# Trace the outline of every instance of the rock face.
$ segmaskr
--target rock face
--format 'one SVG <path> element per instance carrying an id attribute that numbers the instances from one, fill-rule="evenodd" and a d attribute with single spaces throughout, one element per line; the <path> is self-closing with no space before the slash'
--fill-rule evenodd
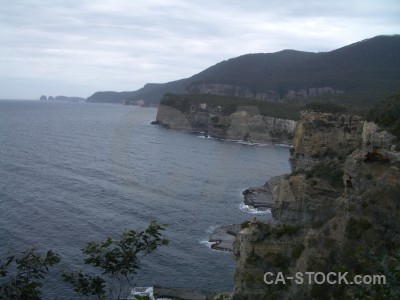
<path id="1" fill-rule="evenodd" d="M 301 120 L 295 130 L 292 153 L 290 160 L 294 171 L 299 170 L 310 170 L 316 163 L 320 162 L 322 158 L 328 158 L 336 156 L 345 156 L 351 151 L 356 149 L 361 144 L 364 122 L 359 116 L 343 115 L 339 115 L 328 113 L 301 112 Z"/>
<path id="2" fill-rule="evenodd" d="M 252 187 L 245 189 L 242 193 L 244 197 L 244 204 L 251 206 L 258 209 L 271 209 L 274 203 L 274 199 L 272 195 L 274 190 L 278 183 L 281 178 L 278 176 L 272 178 L 265 183 L 264 186 L 258 187 Z"/>
<path id="3" fill-rule="evenodd" d="M 190 85 L 187 89 L 189 93 L 204 94 L 208 94 L 224 96 L 230 96 L 244 98 L 254 99 L 260 101 L 277 102 L 281 102 L 286 100 L 295 99 L 301 99 L 318 96 L 327 95 L 331 95 L 335 94 L 342 93 L 342 91 L 334 89 L 331 87 L 315 87 L 307 89 L 290 90 L 285 94 L 280 94 L 278 91 L 274 90 L 263 92 L 253 92 L 245 88 L 238 85 L 234 85 L 223 83 L 195 83 Z"/>
<path id="4" fill-rule="evenodd" d="M 204 103 L 182 107 L 177 102 L 175 107 L 167 105 L 159 105 L 155 123 L 170 128 L 197 132 L 201 132 L 209 136 L 222 139 L 241 140 L 256 143 L 271 142 L 290 143 L 296 125 L 296 121 L 265 116 L 260 114 L 257 107 L 247 106 L 239 107 L 234 113 L 227 113 L 224 107 L 208 105 Z"/>
<path id="5" fill-rule="evenodd" d="M 215 228 L 209 238 L 209 242 L 212 243 L 211 248 L 216 250 L 227 251 L 232 251 L 233 243 L 234 240 L 241 228 L 240 224 L 234 224 L 230 225 L 225 225 Z"/>
<path id="6" fill-rule="evenodd" d="M 252 222 L 237 235 L 233 249 L 237 264 L 233 299 L 345 299 L 357 294 L 366 299 L 384 298 L 388 295 L 397 295 L 400 287 L 393 274 L 400 264 L 396 250 L 400 245 L 400 204 L 399 200 L 400 188 L 400 153 L 393 150 L 395 137 L 379 128 L 376 124 L 363 121 L 360 117 L 347 115 L 305 112 L 296 127 L 291 158 L 294 172 L 289 175 L 278 176 L 268 181 L 264 187 L 249 189 L 248 193 L 256 193 L 259 198 L 265 197 L 272 206 L 273 223 Z M 337 271 L 338 266 L 353 274 L 385 274 L 387 280 L 392 280 L 389 285 L 367 288 L 353 285 L 297 284 L 292 281 L 285 284 L 266 284 L 263 277 L 266 272 L 276 273 L 281 272 L 286 276 L 293 276 L 298 272 L 320 272 L 327 273 Z M 375 258 L 367 259 L 374 252 Z"/>

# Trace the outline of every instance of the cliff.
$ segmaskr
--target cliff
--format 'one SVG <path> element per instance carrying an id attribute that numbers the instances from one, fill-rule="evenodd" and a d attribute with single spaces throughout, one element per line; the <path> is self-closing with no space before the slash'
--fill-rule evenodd
<path id="1" fill-rule="evenodd" d="M 141 88 L 135 91 L 131 91 L 119 92 L 109 91 L 97 92 L 92 95 L 88 98 L 88 102 L 111 103 L 123 103 L 126 101 L 133 103 L 136 101 L 143 101 L 143 105 L 147 106 L 151 106 L 159 104 L 161 99 L 165 93 L 181 93 L 185 92 L 185 87 L 187 83 L 187 79 L 182 79 L 171 82 L 162 84 L 156 83 L 150 83 L 146 84 Z"/>
<path id="2" fill-rule="evenodd" d="M 242 86 L 224 83 L 193 83 L 187 87 L 188 93 L 207 94 L 238 97 L 243 98 L 252 99 L 260 101 L 279 102 L 294 99 L 305 99 L 319 96 L 334 95 L 343 93 L 343 91 L 335 89 L 331 87 L 318 87 L 294 89 L 290 89 L 283 91 L 279 91 L 278 89 L 274 89 L 255 92 L 248 88 Z"/>
<path id="3" fill-rule="evenodd" d="M 257 221 L 243 224 L 245 228 L 237 235 L 233 249 L 237 265 L 235 276 L 235 288 L 233 299 L 394 299 L 399 295 L 400 289 L 399 278 L 400 254 L 398 250 L 400 245 L 400 154 L 394 145 L 395 137 L 379 128 L 376 124 L 364 121 L 359 117 L 340 114 L 303 112 L 296 128 L 290 160 L 294 171 L 289 175 L 278 176 L 268 181 L 265 186 L 251 190 L 269 199 L 272 209 L 273 221 L 268 223 Z M 325 274 L 338 271 L 348 272 L 348 278 L 351 282 L 354 275 L 385 275 L 386 285 L 370 285 L 316 284 L 315 282 L 299 284 L 289 279 L 278 284 L 265 284 L 264 275 L 267 271 L 276 274 L 281 271 L 284 276 L 296 278 L 296 272 L 301 272 L 307 282 L 305 272 L 321 272 Z"/>
<path id="4" fill-rule="evenodd" d="M 257 106 L 240 106 L 228 101 L 224 103 L 218 102 L 202 102 L 196 101 L 185 95 L 165 95 L 158 109 L 156 120 L 153 124 L 158 124 L 168 128 L 203 133 L 211 137 L 230 140 L 241 140 L 256 143 L 272 142 L 289 143 L 293 135 L 296 123 L 294 120 L 290 120 L 262 115 Z"/>

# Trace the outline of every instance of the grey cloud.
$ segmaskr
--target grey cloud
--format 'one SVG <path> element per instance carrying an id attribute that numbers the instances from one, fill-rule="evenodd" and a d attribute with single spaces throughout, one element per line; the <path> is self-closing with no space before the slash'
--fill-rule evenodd
<path id="1" fill-rule="evenodd" d="M 0 7 L 0 37 L 2 41 L 0 48 L 0 98 L 13 97 L 24 97 L 37 98 L 37 89 L 59 89 L 59 94 L 87 96 L 98 90 L 134 90 L 149 82 L 163 82 L 190 76 L 222 60 L 247 53 L 277 51 L 288 48 L 309 51 L 328 51 L 374 35 L 400 32 L 400 25 L 396 18 L 400 10 L 398 1 L 387 1 L 383 3 L 375 1 L 296 1 L 226 0 L 218 1 L 150 0 L 146 1 L 114 0 L 102 1 L 98 0 L 82 1 L 21 0 L 8 2 Z M 23 94 L 17 83 L 25 85 Z"/>

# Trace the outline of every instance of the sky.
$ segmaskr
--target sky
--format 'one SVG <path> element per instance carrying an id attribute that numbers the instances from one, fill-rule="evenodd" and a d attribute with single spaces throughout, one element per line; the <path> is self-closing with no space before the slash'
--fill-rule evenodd
<path id="1" fill-rule="evenodd" d="M 333 1 L 291 0 L 123 0 L 0 0 L 0 99 L 38 99 L 41 95 L 54 96 L 60 95 L 87 97 L 97 91 L 134 91 L 149 83 L 161 83 L 189 77 L 223 60 L 249 53 L 269 53 L 287 49 L 315 52 L 324 52 L 333 50 L 358 41 L 380 35 L 400 34 L 400 0 L 337 0 Z"/>

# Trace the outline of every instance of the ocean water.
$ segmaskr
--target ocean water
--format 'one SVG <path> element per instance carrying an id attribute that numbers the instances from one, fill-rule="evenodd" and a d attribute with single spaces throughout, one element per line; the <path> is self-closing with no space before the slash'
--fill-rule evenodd
<path id="1" fill-rule="evenodd" d="M 255 216 L 251 210 L 243 209 L 241 191 L 246 188 L 263 184 L 269 177 L 289 172 L 288 148 L 276 145 L 249 145 L 206 138 L 190 133 L 164 129 L 150 124 L 155 118 L 157 109 L 107 104 L 71 103 L 54 103 L 34 101 L 0 101 L 0 258 L 33 247 L 43 253 L 50 249 L 61 255 L 62 261 L 52 272 L 44 287 L 45 299 L 74 299 L 72 289 L 61 281 L 60 272 L 66 270 L 84 269 L 80 249 L 91 241 L 99 241 L 109 236 L 116 237 L 126 229 L 144 229 L 152 219 L 169 226 L 164 234 L 170 239 L 170 244 L 145 258 L 136 280 L 137 286 L 163 285 L 220 291 L 232 291 L 235 264 L 231 253 L 210 250 L 205 242 L 212 227 L 225 224 L 240 223 Z M 256 214 L 257 219 L 269 219 L 270 214 Z"/>

